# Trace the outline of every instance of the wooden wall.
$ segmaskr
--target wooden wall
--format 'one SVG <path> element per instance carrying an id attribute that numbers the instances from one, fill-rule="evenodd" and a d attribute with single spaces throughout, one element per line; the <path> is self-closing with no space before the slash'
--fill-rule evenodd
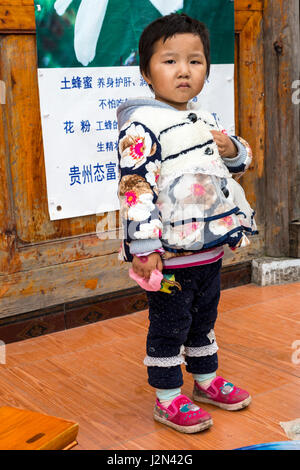
<path id="1" fill-rule="evenodd" d="M 285 256 L 300 257 L 300 151 L 299 114 L 300 104 L 292 97 L 295 90 L 292 85 L 298 80 L 297 86 L 299 91 L 300 64 L 299 0 L 266 0 L 264 7 L 264 50 L 265 72 L 264 78 L 266 93 L 265 101 L 267 113 L 265 121 L 266 125 L 265 172 L 266 194 L 266 254 L 275 257 Z"/>
<path id="2" fill-rule="evenodd" d="M 95 232 L 97 223 L 101 220 L 96 215 L 50 222 L 48 211 L 37 80 L 36 43 L 33 0 L 0 0 L 0 79 L 6 84 L 6 103 L 1 105 L 0 126 L 0 319 L 6 317 L 63 303 L 123 290 L 136 286 L 128 277 L 128 266 L 119 264 L 117 257 L 119 240 L 99 240 Z M 237 133 L 245 138 L 252 146 L 254 157 L 253 164 L 241 181 L 250 202 L 257 212 L 257 220 L 260 232 L 248 249 L 235 252 L 226 251 L 224 267 L 234 266 L 260 256 L 265 253 L 265 224 L 266 212 L 265 197 L 265 95 L 263 23 L 263 0 L 235 0 L 236 61 L 235 88 L 236 127 Z M 105 227 L 108 214 L 101 219 Z M 117 218 L 117 213 L 108 216 Z"/>

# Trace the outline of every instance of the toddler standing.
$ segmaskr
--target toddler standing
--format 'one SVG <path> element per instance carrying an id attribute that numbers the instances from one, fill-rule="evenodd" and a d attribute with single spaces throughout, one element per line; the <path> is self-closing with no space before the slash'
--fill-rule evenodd
<path id="1" fill-rule="evenodd" d="M 251 150 L 246 141 L 239 137 L 227 135 L 214 115 L 202 109 L 191 109 L 190 101 L 200 93 L 208 76 L 210 65 L 208 32 L 204 24 L 183 14 L 172 14 L 156 20 L 145 29 L 140 38 L 139 49 L 141 73 L 154 94 L 154 98 L 139 98 L 127 101 L 118 108 L 119 136 L 119 167 L 120 173 L 119 192 L 121 211 L 125 233 L 120 253 L 121 260 L 132 262 L 132 274 L 147 290 L 149 306 L 149 329 L 147 339 L 147 353 L 144 363 L 147 367 L 149 384 L 156 389 L 154 419 L 181 432 L 192 433 L 200 431 L 212 425 L 211 415 L 200 408 L 180 392 L 183 381 L 181 365 L 185 364 L 194 379 L 193 401 L 213 404 L 227 410 L 236 410 L 247 406 L 251 400 L 250 394 L 217 375 L 218 349 L 214 330 L 220 293 L 220 274 L 224 244 L 229 245 L 232 249 L 249 244 L 247 236 L 256 232 L 254 213 L 246 200 L 243 190 L 233 177 L 241 174 L 248 168 L 251 161 Z"/>

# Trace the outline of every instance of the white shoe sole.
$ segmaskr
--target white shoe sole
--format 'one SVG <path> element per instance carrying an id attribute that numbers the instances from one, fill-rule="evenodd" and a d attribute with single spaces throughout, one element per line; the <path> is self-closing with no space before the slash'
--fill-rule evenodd
<path id="1" fill-rule="evenodd" d="M 208 398 L 202 397 L 200 397 L 195 394 L 193 394 L 193 400 L 198 402 L 212 404 L 219 407 L 219 408 L 230 411 L 234 411 L 242 409 L 248 406 L 252 400 L 251 396 L 247 397 L 246 399 L 238 403 L 234 404 L 230 404 L 220 403 Z"/>
<path id="2" fill-rule="evenodd" d="M 180 432 L 185 433 L 194 433 L 202 431 L 212 426 L 214 420 L 210 419 L 202 422 L 195 425 L 187 426 L 181 426 L 174 423 L 159 415 L 158 413 L 154 412 L 154 420 L 155 420 L 172 428 Z"/>

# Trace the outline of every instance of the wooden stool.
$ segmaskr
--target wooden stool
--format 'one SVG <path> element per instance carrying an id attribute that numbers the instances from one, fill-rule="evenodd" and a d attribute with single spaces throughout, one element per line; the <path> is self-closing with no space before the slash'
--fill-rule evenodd
<path id="1" fill-rule="evenodd" d="M 78 431 L 78 424 L 73 422 L 58 418 L 27 410 L 5 406 L 0 408 L 0 450 L 69 450 L 77 444 L 76 438 Z"/>

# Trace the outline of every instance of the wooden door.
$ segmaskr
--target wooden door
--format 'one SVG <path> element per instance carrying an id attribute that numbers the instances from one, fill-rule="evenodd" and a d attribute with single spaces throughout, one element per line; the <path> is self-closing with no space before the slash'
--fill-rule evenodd
<path id="1" fill-rule="evenodd" d="M 239 182 L 243 186 L 249 202 L 256 212 L 256 220 L 259 232 L 258 236 L 251 238 L 251 246 L 246 250 L 239 250 L 234 254 L 230 254 L 228 249 L 223 264 L 234 264 L 261 256 L 264 252 L 265 215 L 264 210 L 264 156 L 265 140 L 264 136 L 265 122 L 264 89 L 264 72 L 263 15 L 263 0 L 248 1 L 240 0 L 235 0 L 235 114 L 236 134 L 241 136 L 249 142 L 253 153 L 253 160 L 251 166 Z"/>
<path id="2" fill-rule="evenodd" d="M 100 217 L 95 215 L 50 222 L 48 210 L 37 79 L 35 24 L 33 0 L 0 0 L 0 77 L 6 88 L 5 103 L 1 104 L 0 134 L 0 318 L 7 317 L 75 300 L 123 290 L 135 286 L 128 276 L 128 265 L 118 263 L 117 254 L 120 244 L 118 239 L 99 240 L 95 229 L 100 221 L 107 229 L 109 217 L 118 219 L 118 213 L 106 214 Z M 262 1 L 235 0 L 236 16 L 236 123 L 237 133 L 247 139 L 253 148 L 254 160 L 252 167 L 244 177 L 242 183 L 253 207 L 261 207 L 263 182 L 264 150 L 263 48 L 262 37 Z M 263 215 L 260 211 L 257 216 L 260 232 L 249 249 L 233 254 L 227 251 L 224 266 L 235 265 L 259 256 L 263 251 L 264 230 L 262 225 Z"/>

